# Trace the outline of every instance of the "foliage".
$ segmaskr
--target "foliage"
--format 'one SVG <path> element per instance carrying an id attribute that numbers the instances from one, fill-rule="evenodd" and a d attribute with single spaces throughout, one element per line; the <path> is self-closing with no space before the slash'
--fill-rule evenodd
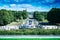
<path id="1" fill-rule="evenodd" d="M 12 19 L 12 15 L 8 13 L 8 11 L 3 9 L 1 10 L 0 11 L 0 25 L 5 25 L 11 23 Z"/>
<path id="2" fill-rule="evenodd" d="M 1 9 L 0 12 L 0 26 L 3 26 L 15 21 L 18 21 L 22 19 L 22 20 L 27 19 L 30 12 L 27 12 L 27 10 L 19 11 L 15 11 L 3 9 Z M 33 13 L 31 13 L 37 21 L 43 21 L 43 19 L 46 19 L 47 13 L 48 12 L 40 12 L 36 11 Z"/>
<path id="3" fill-rule="evenodd" d="M 26 19 L 28 16 L 28 12 L 25 10 L 24 9 L 22 13 L 23 19 Z"/>
<path id="4" fill-rule="evenodd" d="M 33 29 L 25 29 L 13 30 L 0 30 L 0 35 L 60 35 L 60 29 L 44 29 L 37 28 Z"/>
<path id="5" fill-rule="evenodd" d="M 21 19 L 22 15 L 22 11 L 21 11 L 16 12 L 15 10 L 14 17 L 17 19 Z"/>
<path id="6" fill-rule="evenodd" d="M 51 22 L 58 23 L 60 23 L 60 9 L 58 8 L 53 8 L 48 12 L 47 16 L 47 20 Z"/>
<path id="7" fill-rule="evenodd" d="M 42 21 L 43 19 L 42 20 L 43 16 L 39 14 L 41 13 L 37 12 L 39 11 L 35 11 L 33 15 L 34 18 L 38 21 Z"/>
<path id="8" fill-rule="evenodd" d="M 40 12 L 40 15 L 42 15 L 44 19 L 47 19 L 47 13 L 49 12 Z"/>
<path id="9" fill-rule="evenodd" d="M 20 11 L 14 11 L 2 9 L 0 11 L 0 26 L 3 26 L 8 24 L 14 21 L 18 21 L 16 20 L 20 19 L 18 20 L 22 19 L 26 19 L 28 16 L 28 14 L 26 10 Z"/>

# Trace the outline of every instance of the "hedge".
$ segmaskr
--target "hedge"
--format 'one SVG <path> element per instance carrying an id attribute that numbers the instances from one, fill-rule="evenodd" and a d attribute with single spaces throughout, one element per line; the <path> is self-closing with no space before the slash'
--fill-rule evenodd
<path id="1" fill-rule="evenodd" d="M 13 30 L 0 30 L 0 35 L 60 35 L 60 29 L 43 29 L 38 28 L 34 29 L 25 29 Z"/>

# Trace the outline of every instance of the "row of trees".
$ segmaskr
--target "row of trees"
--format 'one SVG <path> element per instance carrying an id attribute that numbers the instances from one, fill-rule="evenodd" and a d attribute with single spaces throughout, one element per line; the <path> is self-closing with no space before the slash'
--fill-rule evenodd
<path id="1" fill-rule="evenodd" d="M 56 23 L 60 24 L 60 8 L 53 8 L 48 12 L 41 12 L 35 11 L 34 14 L 34 18 L 39 21 L 43 21 L 41 20 L 46 19 L 51 23 L 57 24 Z"/>
<path id="2" fill-rule="evenodd" d="M 33 15 L 34 16 L 34 20 L 35 19 L 38 21 L 44 21 L 42 20 L 47 19 L 47 12 L 41 12 L 35 11 Z"/>
<path id="3" fill-rule="evenodd" d="M 28 16 L 28 12 L 26 10 L 20 11 L 14 11 L 2 9 L 0 11 L 0 26 L 6 25 L 12 22 L 17 20 L 18 19 L 22 19 L 20 18 L 26 19 Z"/>
<path id="4" fill-rule="evenodd" d="M 0 26 L 6 25 L 14 21 L 17 21 L 18 18 L 19 20 L 22 19 L 27 19 L 29 15 L 27 14 L 29 14 L 26 10 L 20 11 L 14 11 L 2 9 L 0 11 Z M 42 21 L 44 17 L 46 17 L 45 13 L 46 14 L 47 13 L 42 12 L 44 13 L 36 11 L 33 13 L 34 18 L 38 21 Z"/>
<path id="5" fill-rule="evenodd" d="M 25 29 L 13 30 L 0 30 L 0 35 L 60 35 L 60 29 L 43 29 L 38 28 L 34 29 Z"/>
<path id="6" fill-rule="evenodd" d="M 0 11 L 0 26 L 6 25 L 12 22 L 17 20 L 17 19 L 21 20 L 19 19 L 24 19 L 28 18 L 29 14 L 28 16 L 29 13 L 25 10 L 21 11 L 14 11 L 2 9 Z M 34 19 L 36 19 L 38 21 L 44 21 L 42 20 L 46 19 L 50 22 L 56 23 L 60 23 L 60 9 L 58 8 L 52 8 L 48 13 L 46 12 L 41 12 L 35 11 L 33 14 Z"/>

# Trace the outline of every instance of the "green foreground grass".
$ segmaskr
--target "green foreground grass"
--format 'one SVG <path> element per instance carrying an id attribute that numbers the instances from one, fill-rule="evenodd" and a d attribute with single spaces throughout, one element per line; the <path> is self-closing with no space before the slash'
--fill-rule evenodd
<path id="1" fill-rule="evenodd" d="M 60 38 L 0 38 L 0 40 L 60 40 Z"/>

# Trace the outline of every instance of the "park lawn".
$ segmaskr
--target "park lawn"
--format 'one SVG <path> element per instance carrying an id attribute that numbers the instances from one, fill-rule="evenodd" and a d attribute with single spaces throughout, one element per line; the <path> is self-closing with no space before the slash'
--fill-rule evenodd
<path id="1" fill-rule="evenodd" d="M 43 22 L 48 22 L 48 20 L 46 19 L 44 19 Z"/>
<path id="2" fill-rule="evenodd" d="M 0 38 L 0 40 L 60 40 L 60 38 Z"/>
<path id="3" fill-rule="evenodd" d="M 18 20 L 20 21 L 13 22 L 7 25 L 8 26 L 17 26 L 25 23 L 27 21 L 25 20 Z"/>

